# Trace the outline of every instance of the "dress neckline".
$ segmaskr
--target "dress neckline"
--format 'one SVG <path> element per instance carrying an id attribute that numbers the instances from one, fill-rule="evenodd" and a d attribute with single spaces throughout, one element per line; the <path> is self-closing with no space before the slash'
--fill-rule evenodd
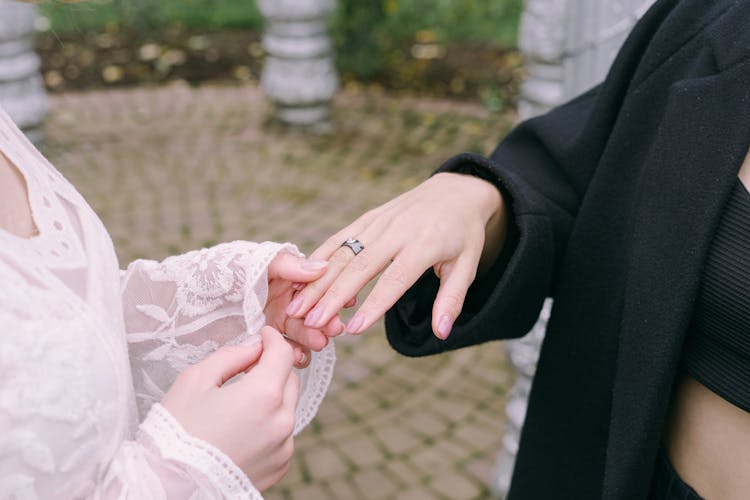
<path id="1" fill-rule="evenodd" d="M 0 240 L 13 258 L 34 258 L 37 265 L 51 269 L 79 268 L 86 265 L 86 256 L 80 236 L 75 230 L 71 215 L 79 209 L 74 199 L 70 199 L 65 188 L 67 184 L 57 171 L 52 168 L 41 154 L 11 120 L 9 116 L 0 109 L 0 151 L 21 176 L 25 182 L 27 199 L 33 222 L 37 232 L 30 237 L 22 236 L 0 227 Z M 70 202 L 64 205 L 64 200 Z"/>
<path id="2" fill-rule="evenodd" d="M 7 228 L 0 226 L 0 230 L 9 236 L 24 240 L 32 240 L 41 236 L 41 231 L 39 225 L 37 224 L 30 198 L 29 191 L 30 193 L 29 181 L 24 172 L 1 150 L 0 151 L 0 162 L 5 162 L 11 176 L 18 175 L 23 182 L 24 193 L 22 198 L 29 210 L 29 216 L 31 220 L 32 232 L 29 236 L 24 236 L 14 232 Z"/>

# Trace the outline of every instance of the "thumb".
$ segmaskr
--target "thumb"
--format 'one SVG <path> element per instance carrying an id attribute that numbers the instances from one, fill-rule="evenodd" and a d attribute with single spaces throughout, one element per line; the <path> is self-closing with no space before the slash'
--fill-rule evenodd
<path id="1" fill-rule="evenodd" d="M 433 331 L 438 338 L 445 340 L 451 332 L 454 322 L 461 312 L 468 289 L 476 275 L 477 262 L 461 255 L 457 261 L 443 264 L 437 271 L 441 282 L 433 307 L 432 326 Z"/>
<path id="2" fill-rule="evenodd" d="M 220 387 L 228 380 L 238 374 L 246 371 L 254 364 L 258 361 L 263 350 L 262 339 L 260 335 L 252 335 L 240 345 L 225 345 L 196 365 L 210 382 L 213 386 Z"/>
<path id="3" fill-rule="evenodd" d="M 323 275 L 329 263 L 324 260 L 309 260 L 303 257 L 299 257 L 285 252 L 281 252 L 275 257 L 269 266 L 268 273 L 270 279 L 280 279 L 296 283 L 305 283 L 313 281 Z"/>

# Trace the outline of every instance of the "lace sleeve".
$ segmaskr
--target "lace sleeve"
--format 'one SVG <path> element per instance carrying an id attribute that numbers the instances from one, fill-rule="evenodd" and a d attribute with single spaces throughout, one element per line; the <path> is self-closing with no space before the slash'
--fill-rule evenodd
<path id="1" fill-rule="evenodd" d="M 159 401 L 183 369 L 201 360 L 222 345 L 240 343 L 250 335 L 256 334 L 265 323 L 263 311 L 268 292 L 267 268 L 275 256 L 282 251 L 300 254 L 292 244 L 258 243 L 237 241 L 168 258 L 161 262 L 139 260 L 132 263 L 122 275 L 123 308 L 134 384 L 140 415 L 146 415 L 153 404 Z M 301 385 L 295 434 L 311 421 L 328 388 L 335 360 L 335 352 L 331 343 L 322 352 L 314 353 L 309 368 L 297 372 Z"/>
<path id="2" fill-rule="evenodd" d="M 86 498 L 105 500 L 139 500 L 148 498 L 154 500 L 263 500 L 263 496 L 252 484 L 244 473 L 223 453 L 208 443 L 190 436 L 161 404 L 155 403 L 140 426 L 136 441 L 123 441 L 101 479 L 86 496 Z"/>

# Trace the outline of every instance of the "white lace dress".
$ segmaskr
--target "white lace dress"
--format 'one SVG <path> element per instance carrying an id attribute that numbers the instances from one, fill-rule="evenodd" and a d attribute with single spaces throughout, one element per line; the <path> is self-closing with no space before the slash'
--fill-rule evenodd
<path id="1" fill-rule="evenodd" d="M 158 402 L 182 369 L 202 359 L 222 344 L 240 343 L 264 324 L 263 308 L 267 294 L 267 265 L 279 251 L 297 252 L 293 246 L 270 243 L 233 242 L 156 262 L 138 260 L 121 273 L 107 230 L 76 190 L 42 157 L 0 109 L 0 149 L 20 171 L 26 180 L 32 213 L 40 234 L 27 240 L 0 230 L 0 499 L 44 499 L 257 499 L 261 497 L 241 470 L 218 449 L 187 434 Z M 310 367 L 300 373 L 301 389 L 295 433 L 311 421 L 327 389 L 335 360 L 331 346 L 314 355 Z"/>

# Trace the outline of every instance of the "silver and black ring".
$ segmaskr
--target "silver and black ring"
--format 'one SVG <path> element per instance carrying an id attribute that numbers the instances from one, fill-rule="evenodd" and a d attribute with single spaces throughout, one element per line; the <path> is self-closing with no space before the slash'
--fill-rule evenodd
<path id="1" fill-rule="evenodd" d="M 341 247 L 347 247 L 353 252 L 355 256 L 359 254 L 365 248 L 363 244 L 358 240 L 354 238 L 350 238 L 342 243 Z"/>

